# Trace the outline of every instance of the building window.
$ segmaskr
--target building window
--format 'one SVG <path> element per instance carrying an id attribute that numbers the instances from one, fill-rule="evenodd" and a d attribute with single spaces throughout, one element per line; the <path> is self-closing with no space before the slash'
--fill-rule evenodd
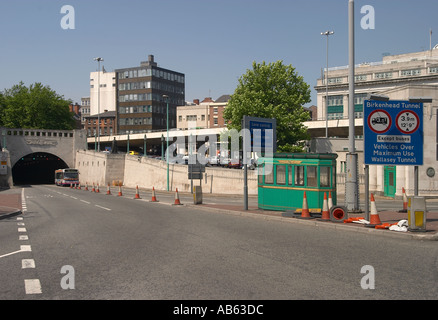
<path id="1" fill-rule="evenodd" d="M 438 73 L 438 67 L 431 67 L 429 70 L 430 73 Z"/>
<path id="2" fill-rule="evenodd" d="M 341 77 L 338 77 L 334 78 L 329 78 L 328 80 L 328 84 L 338 84 L 343 82 L 343 78 Z"/>
<path id="3" fill-rule="evenodd" d="M 402 70 L 400 74 L 402 75 L 400 76 L 412 76 L 421 75 L 421 69 L 413 69 L 409 70 Z"/>
<path id="4" fill-rule="evenodd" d="M 393 77 L 393 73 L 391 72 L 378 72 L 380 73 L 375 73 L 374 76 L 375 79 L 391 79 Z"/>
<path id="5" fill-rule="evenodd" d="M 367 75 L 356 75 L 355 77 L 355 81 L 366 81 L 367 79 Z"/>
<path id="6" fill-rule="evenodd" d="M 179 116 L 178 119 L 179 122 L 182 122 L 182 116 Z"/>
<path id="7" fill-rule="evenodd" d="M 342 95 L 339 95 L 335 96 L 329 96 L 328 99 L 328 106 L 334 106 L 343 105 L 343 97 Z"/>

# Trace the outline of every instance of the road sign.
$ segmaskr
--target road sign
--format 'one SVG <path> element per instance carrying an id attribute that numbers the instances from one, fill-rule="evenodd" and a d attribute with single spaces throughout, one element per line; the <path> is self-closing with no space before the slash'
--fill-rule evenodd
<path id="1" fill-rule="evenodd" d="M 423 164 L 423 104 L 397 100 L 387 101 L 365 100 L 364 103 L 364 163 L 370 165 L 412 165 L 417 166 Z"/>
<path id="2" fill-rule="evenodd" d="M 276 119 L 263 118 L 244 116 L 242 120 L 242 128 L 249 129 L 251 138 L 251 147 L 253 151 L 265 152 L 269 152 L 276 153 Z"/>

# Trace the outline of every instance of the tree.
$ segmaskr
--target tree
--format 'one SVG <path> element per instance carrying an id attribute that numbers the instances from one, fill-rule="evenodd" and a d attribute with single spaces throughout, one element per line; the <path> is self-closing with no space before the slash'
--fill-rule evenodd
<path id="1" fill-rule="evenodd" d="M 281 61 L 267 64 L 265 62 L 259 63 L 253 62 L 253 69 L 249 70 L 239 78 L 239 82 L 234 94 L 231 95 L 228 105 L 224 112 L 224 118 L 230 122 L 228 128 L 232 129 L 241 130 L 241 121 L 244 115 L 265 118 L 275 118 L 277 122 L 277 149 L 281 152 L 302 152 L 303 148 L 302 141 L 310 139 L 303 122 L 309 120 L 310 117 L 308 112 L 304 110 L 303 105 L 310 102 L 310 87 L 303 79 L 303 77 L 298 75 L 292 65 L 287 66 Z"/>
<path id="2" fill-rule="evenodd" d="M 13 128 L 44 129 L 49 129 L 70 130 L 74 128 L 74 120 L 72 112 L 69 109 L 70 100 L 66 100 L 48 87 L 44 86 L 40 83 L 31 84 L 28 89 L 21 81 L 18 85 L 14 85 L 11 89 L 5 89 L 0 95 L 0 124 L 6 127 Z"/>

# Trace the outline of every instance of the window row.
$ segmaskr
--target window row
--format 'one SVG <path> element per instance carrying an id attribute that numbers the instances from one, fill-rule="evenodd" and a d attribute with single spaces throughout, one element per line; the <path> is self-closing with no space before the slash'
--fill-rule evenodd
<path id="1" fill-rule="evenodd" d="M 141 101 L 150 101 L 167 102 L 163 95 L 156 93 L 143 93 L 139 94 L 133 94 L 119 95 L 118 100 L 120 102 Z M 184 101 L 183 99 L 179 99 L 172 97 L 171 96 L 168 102 L 171 104 L 184 105 Z"/>
<path id="2" fill-rule="evenodd" d="M 315 187 L 330 187 L 331 183 L 331 167 L 325 167 L 323 166 L 319 167 L 319 182 L 318 179 L 318 167 L 316 166 L 277 165 L 272 167 L 275 169 L 270 172 L 263 172 L 264 174 L 259 173 L 259 183 L 281 185 Z"/>
<path id="3" fill-rule="evenodd" d="M 152 125 L 152 118 L 150 117 L 146 117 L 144 118 L 120 118 L 119 121 L 119 125 Z"/>
<path id="4" fill-rule="evenodd" d="M 169 72 L 162 70 L 146 68 L 147 69 L 141 68 L 143 69 L 138 69 L 128 70 L 120 72 L 118 72 L 118 78 L 121 79 L 135 78 L 151 76 L 171 81 L 175 81 L 179 83 L 184 83 L 185 81 L 184 76 L 175 73 Z"/>

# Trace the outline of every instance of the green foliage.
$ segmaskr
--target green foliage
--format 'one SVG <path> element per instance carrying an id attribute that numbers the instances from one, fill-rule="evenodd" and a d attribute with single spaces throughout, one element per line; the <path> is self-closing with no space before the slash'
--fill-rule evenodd
<path id="1" fill-rule="evenodd" d="M 21 81 L 18 85 L 14 85 L 11 89 L 5 89 L 0 95 L 0 124 L 5 127 L 14 128 L 43 129 L 49 129 L 70 130 L 74 128 L 74 121 L 72 112 L 69 111 L 70 100 L 66 100 L 48 87 L 38 83 L 31 85 L 27 88 Z"/>
<path id="2" fill-rule="evenodd" d="M 303 77 L 298 75 L 292 65 L 285 66 L 281 60 L 276 62 L 267 64 L 264 62 L 260 64 L 253 62 L 253 69 L 249 70 L 239 78 L 239 83 L 235 91 L 232 95 L 224 112 L 224 118 L 230 122 L 229 129 L 241 130 L 241 121 L 244 115 L 265 118 L 275 118 L 277 122 L 277 148 L 279 152 L 298 152 L 303 151 L 303 145 L 299 144 L 304 140 L 308 140 L 309 136 L 303 122 L 309 120 L 310 117 L 308 112 L 304 110 L 303 105 L 310 102 L 310 87 L 303 79 Z"/>

